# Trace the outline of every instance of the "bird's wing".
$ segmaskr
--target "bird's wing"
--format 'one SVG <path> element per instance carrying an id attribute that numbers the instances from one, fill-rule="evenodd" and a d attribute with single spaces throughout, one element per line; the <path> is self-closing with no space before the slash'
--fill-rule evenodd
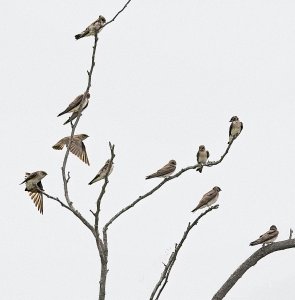
<path id="1" fill-rule="evenodd" d="M 72 142 L 70 146 L 70 151 L 75 155 L 81 160 L 85 163 L 89 165 L 89 162 L 86 150 L 86 148 L 83 142 L 82 141 L 78 141 L 72 140 Z"/>
<path id="2" fill-rule="evenodd" d="M 29 194 L 35 205 L 40 213 L 43 214 L 43 197 L 42 193 L 38 192 L 29 192 Z"/>
<path id="3" fill-rule="evenodd" d="M 241 132 L 243 129 L 243 123 L 241 122 L 240 121 L 241 125 Z"/>
<path id="4" fill-rule="evenodd" d="M 262 243 L 275 237 L 278 235 L 278 231 L 276 230 L 269 230 L 258 238 L 260 239 L 258 240 L 261 240 L 261 244 Z"/>
<path id="5" fill-rule="evenodd" d="M 208 192 L 204 195 L 203 195 L 202 199 L 201 199 L 199 204 L 202 206 L 207 204 L 209 202 L 216 197 L 217 193 L 215 190 L 212 190 Z"/>
<path id="6" fill-rule="evenodd" d="M 69 104 L 69 105 L 63 112 L 58 115 L 59 116 L 60 116 L 71 111 L 73 109 L 79 105 L 80 105 L 81 102 L 83 98 L 83 94 L 78 96 Z"/>
<path id="7" fill-rule="evenodd" d="M 69 138 L 68 137 L 64 137 L 66 138 L 63 138 L 54 145 L 52 147 L 53 149 L 58 150 L 62 150 L 65 144 L 68 142 Z"/>
<path id="8" fill-rule="evenodd" d="M 37 176 L 37 172 L 30 173 L 26 172 L 25 175 L 25 180 L 20 184 L 22 184 L 28 181 L 29 180 L 30 180 L 36 177 Z"/>
<path id="9" fill-rule="evenodd" d="M 208 159 L 210 155 L 209 151 L 205 151 L 207 152 L 207 159 Z"/>
<path id="10" fill-rule="evenodd" d="M 233 123 L 232 122 L 229 128 L 229 136 L 231 136 L 231 132 L 233 127 Z"/>
<path id="11" fill-rule="evenodd" d="M 37 187 L 42 191 L 44 191 L 43 186 L 40 180 L 37 184 Z"/>
<path id="12" fill-rule="evenodd" d="M 199 163 L 200 150 L 199 152 L 198 150 L 197 155 L 197 162 Z"/>
<path id="13" fill-rule="evenodd" d="M 174 171 L 176 167 L 175 166 L 168 163 L 169 164 L 167 164 L 161 168 L 162 169 L 157 170 L 156 175 L 159 176 L 163 176 L 170 173 Z"/>

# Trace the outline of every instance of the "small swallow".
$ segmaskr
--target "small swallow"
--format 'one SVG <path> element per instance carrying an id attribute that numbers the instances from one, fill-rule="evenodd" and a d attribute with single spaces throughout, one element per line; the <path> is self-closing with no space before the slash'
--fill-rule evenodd
<path id="1" fill-rule="evenodd" d="M 230 144 L 232 142 L 233 138 L 235 138 L 240 134 L 243 129 L 243 124 L 239 119 L 237 116 L 233 116 L 230 121 L 231 123 L 229 130 L 229 140 L 228 144 Z"/>
<path id="2" fill-rule="evenodd" d="M 84 134 L 80 134 L 78 135 L 74 135 L 72 141 L 70 145 L 70 152 L 71 152 L 75 155 L 81 160 L 88 165 L 89 165 L 89 162 L 86 150 L 86 148 L 83 142 L 87 137 L 88 139 L 88 135 Z M 58 150 L 62 150 L 65 145 L 68 146 L 68 144 L 70 140 L 70 136 L 63 138 L 54 145 L 52 147 L 53 149 Z"/>
<path id="3" fill-rule="evenodd" d="M 175 171 L 176 167 L 176 161 L 174 160 L 170 160 L 168 163 L 156 172 L 150 175 L 146 176 L 146 180 L 147 179 L 158 177 L 166 178 L 168 177 Z"/>
<path id="4" fill-rule="evenodd" d="M 110 168 L 109 173 L 107 172 L 109 167 L 110 161 L 110 159 L 108 159 L 105 164 L 99 171 L 97 175 L 89 182 L 89 186 L 90 185 L 105 178 L 108 174 L 108 176 L 112 173 L 113 169 L 113 162 L 112 165 Z"/>
<path id="5" fill-rule="evenodd" d="M 97 34 L 101 31 L 103 27 L 106 22 L 106 19 L 102 16 L 100 15 L 98 19 L 91 24 L 83 31 L 79 34 L 75 35 L 75 39 L 77 40 L 84 37 L 93 35 Z"/>
<path id="6" fill-rule="evenodd" d="M 200 144 L 199 149 L 197 153 L 197 161 L 199 165 L 199 167 L 198 165 L 196 171 L 199 171 L 201 174 L 203 168 L 202 164 L 205 164 L 207 161 L 209 157 L 210 156 L 209 151 L 207 151 L 204 145 L 201 145 Z"/>
<path id="7" fill-rule="evenodd" d="M 278 231 L 276 226 L 274 225 L 272 225 L 268 231 L 260 236 L 258 239 L 250 243 L 250 246 L 258 245 L 259 244 L 263 244 L 263 247 L 265 244 L 269 244 L 271 243 L 278 237 L 279 231 Z"/>
<path id="8" fill-rule="evenodd" d="M 81 94 L 75 98 L 73 102 L 71 102 L 67 108 L 56 117 L 58 117 L 64 114 L 68 113 L 72 113 L 72 114 L 69 118 L 63 125 L 64 125 L 74 120 L 78 115 L 79 108 L 82 101 L 84 97 L 84 94 Z M 89 102 L 90 94 L 88 93 L 85 98 L 82 105 L 82 110 L 81 112 L 88 106 Z"/>
<path id="9" fill-rule="evenodd" d="M 30 173 L 26 173 L 25 175 L 25 179 L 21 184 L 25 183 L 26 185 L 25 191 L 28 191 L 30 196 L 38 210 L 42 215 L 43 213 L 43 196 L 41 192 L 39 191 L 44 191 L 41 181 L 47 174 L 46 172 L 42 171 L 35 171 L 37 172 Z"/>
<path id="10" fill-rule="evenodd" d="M 209 207 L 214 204 L 217 200 L 219 196 L 219 192 L 222 190 L 217 186 L 216 186 L 211 190 L 205 194 L 203 196 L 196 208 L 191 211 L 194 212 L 199 209 L 206 208 L 204 207 Z"/>

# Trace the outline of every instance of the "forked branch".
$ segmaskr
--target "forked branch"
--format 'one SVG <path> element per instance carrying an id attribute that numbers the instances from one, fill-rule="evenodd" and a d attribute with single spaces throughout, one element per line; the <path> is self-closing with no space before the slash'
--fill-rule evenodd
<path id="1" fill-rule="evenodd" d="M 146 198 L 151 195 L 165 184 L 170 181 L 178 177 L 184 173 L 190 170 L 196 169 L 199 165 L 198 164 L 184 168 L 179 171 L 174 175 L 164 179 L 155 187 L 144 195 L 140 196 L 134 201 L 130 204 L 121 210 L 110 219 L 105 225 L 103 230 L 106 232 L 108 228 L 117 218 L 130 209 L 145 198 Z M 222 155 L 220 159 L 216 161 L 212 161 L 205 164 L 202 166 L 211 167 L 217 165 L 222 162 L 225 157 L 228 153 L 235 139 L 235 137 L 227 147 L 225 151 Z"/>

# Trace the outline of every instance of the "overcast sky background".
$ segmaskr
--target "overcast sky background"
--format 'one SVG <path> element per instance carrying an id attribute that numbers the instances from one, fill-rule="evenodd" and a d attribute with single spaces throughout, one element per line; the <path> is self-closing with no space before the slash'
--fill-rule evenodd
<path id="1" fill-rule="evenodd" d="M 203 218 L 184 244 L 161 300 L 209 300 L 234 270 L 259 247 L 247 246 L 274 223 L 280 232 L 278 240 L 288 239 L 290 226 L 295 228 L 294 152 L 295 36 L 294 1 L 238 1 L 209 1 L 133 0 L 117 20 L 100 33 L 90 102 L 81 119 L 76 133 L 87 133 L 90 137 L 85 141 L 90 162 L 90 168 L 71 154 L 68 162 L 70 195 L 76 207 L 90 222 L 94 221 L 89 209 L 93 209 L 102 184 L 87 185 L 109 156 L 108 140 L 116 145 L 115 167 L 102 204 L 101 220 L 103 224 L 117 212 L 159 183 L 160 179 L 145 181 L 144 177 L 173 159 L 177 160 L 177 170 L 196 163 L 195 155 L 200 144 L 206 145 L 213 161 L 219 159 L 227 146 L 229 119 L 237 114 L 244 123 L 244 129 L 221 165 L 204 169 L 202 174 L 191 171 L 172 181 L 117 220 L 109 229 L 109 271 L 107 285 L 107 300 L 143 300 L 148 298 L 174 246 L 180 239 L 188 223 L 198 215 L 191 213 L 203 194 L 216 185 L 220 186 L 219 209 Z M 70 134 L 70 126 L 62 126 L 67 117 L 56 117 L 70 102 L 86 88 L 93 38 L 86 38 L 76 41 L 73 37 L 102 14 L 108 21 L 124 5 L 124 1 L 115 0 L 93 1 L 56 1 L 17 0 L 4 3 L 0 13 L 2 37 L 1 50 L 2 112 L 1 116 L 2 140 L 2 198 L 0 274 L 1 299 L 24 300 L 98 299 L 99 259 L 94 239 L 84 225 L 55 201 L 44 199 L 44 216 L 40 215 L 20 183 L 26 171 L 44 170 L 49 174 L 42 182 L 47 193 L 63 198 L 61 167 L 64 151 L 55 151 L 50 147 L 61 138 Z M 294 299 L 295 257 L 292 249 L 269 255 L 246 273 L 228 294 L 227 300 L 263 300 Z"/>

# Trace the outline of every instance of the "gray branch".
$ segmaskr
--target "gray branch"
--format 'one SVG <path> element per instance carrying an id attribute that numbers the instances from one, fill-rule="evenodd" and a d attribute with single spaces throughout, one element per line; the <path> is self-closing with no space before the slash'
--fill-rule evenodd
<path id="1" fill-rule="evenodd" d="M 213 297 L 212 300 L 220 300 L 224 298 L 230 290 L 236 283 L 244 274 L 247 270 L 254 266 L 260 260 L 266 256 L 274 252 L 284 250 L 291 248 L 295 248 L 295 238 L 286 240 L 270 244 L 270 245 L 262 247 L 255 252 L 245 261 L 239 266 L 236 270 L 227 280 Z"/>
<path id="2" fill-rule="evenodd" d="M 120 216 L 127 211 L 133 207 L 142 200 L 153 194 L 153 193 L 159 189 L 165 184 L 170 181 L 178 177 L 184 173 L 190 170 L 195 169 L 200 166 L 197 163 L 196 165 L 190 166 L 187 167 L 182 169 L 174 175 L 164 179 L 155 187 L 144 195 L 140 196 L 134 201 L 130 204 L 121 210 L 110 219 L 105 225 L 103 229 L 104 233 L 105 232 L 107 231 L 109 226 Z M 225 157 L 228 153 L 233 143 L 236 138 L 235 137 L 227 147 L 225 151 L 222 155 L 220 159 L 216 161 L 207 162 L 206 164 L 202 164 L 204 165 L 202 166 L 211 167 L 218 164 L 222 162 Z"/>
<path id="3" fill-rule="evenodd" d="M 72 212 L 75 216 L 79 218 L 82 223 L 93 233 L 94 232 L 94 228 L 93 227 L 81 214 L 78 210 L 74 209 L 74 208 L 72 205 L 71 207 L 62 202 L 58 197 L 55 197 L 48 194 L 41 190 L 39 191 L 48 198 L 49 198 L 56 201 L 61 204 L 61 206 Z"/>
<path id="4" fill-rule="evenodd" d="M 127 7 L 128 5 L 131 1 L 132 0 L 128 0 L 121 10 L 116 13 L 116 14 L 110 21 L 106 22 L 102 28 L 115 21 L 115 20 L 118 16 L 118 15 L 124 11 Z"/>
<path id="5" fill-rule="evenodd" d="M 150 300 L 158 300 L 167 283 L 168 283 L 168 279 L 173 266 L 176 260 L 178 253 L 192 228 L 196 225 L 198 224 L 199 220 L 212 210 L 218 209 L 219 205 L 214 205 L 209 208 L 198 216 L 192 223 L 189 223 L 184 233 L 182 238 L 179 243 L 175 245 L 175 249 L 174 250 L 171 254 L 167 263 L 168 264 L 164 264 L 165 268 L 161 275 L 152 292 L 150 298 Z"/>

